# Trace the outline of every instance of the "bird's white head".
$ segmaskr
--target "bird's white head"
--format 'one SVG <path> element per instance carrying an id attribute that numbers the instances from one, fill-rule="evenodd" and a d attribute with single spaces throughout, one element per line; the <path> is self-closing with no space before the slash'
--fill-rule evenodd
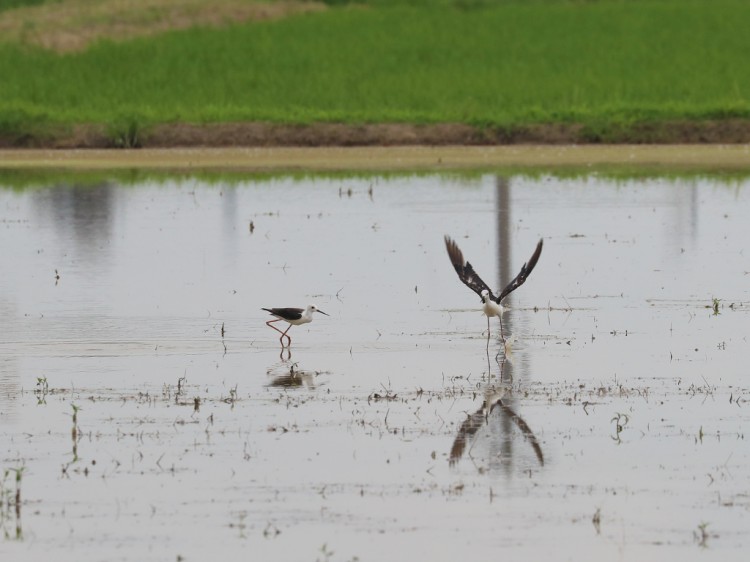
<path id="1" fill-rule="evenodd" d="M 481 297 L 483 302 L 486 303 L 489 299 L 489 291 L 485 289 L 481 291 Z"/>
<path id="2" fill-rule="evenodd" d="M 328 314 L 317 308 L 315 304 L 311 304 L 307 306 L 306 315 L 311 316 L 313 312 L 318 312 L 325 315 L 329 315 Z"/>

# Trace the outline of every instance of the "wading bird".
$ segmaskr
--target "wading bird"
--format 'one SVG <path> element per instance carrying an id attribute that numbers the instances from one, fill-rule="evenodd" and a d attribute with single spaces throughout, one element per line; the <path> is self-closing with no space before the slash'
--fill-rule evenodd
<path id="1" fill-rule="evenodd" d="M 287 337 L 289 347 L 291 344 L 291 338 L 286 334 L 292 326 L 300 325 L 312 322 L 312 317 L 314 312 L 318 312 L 327 316 L 328 314 L 320 310 L 314 305 L 310 304 L 306 309 L 294 308 L 261 308 L 277 318 L 266 322 L 266 325 L 281 333 L 280 341 L 283 349 L 284 345 L 283 337 Z M 279 321 L 283 321 L 288 323 L 289 327 L 283 332 L 272 324 Z"/>
<path id="2" fill-rule="evenodd" d="M 488 336 L 487 345 L 489 349 L 490 331 L 490 318 L 494 316 L 498 317 L 500 321 L 501 339 L 505 345 L 502 321 L 502 315 L 504 308 L 501 303 L 504 298 L 524 283 L 536 265 L 542 251 L 543 239 L 539 240 L 535 250 L 528 262 L 524 263 L 518 275 L 500 292 L 499 296 L 495 297 L 488 285 L 478 276 L 469 262 L 465 260 L 461 251 L 457 245 L 450 237 L 445 235 L 445 243 L 448 255 L 461 281 L 481 297 L 482 311 L 487 317 L 488 327 Z"/>

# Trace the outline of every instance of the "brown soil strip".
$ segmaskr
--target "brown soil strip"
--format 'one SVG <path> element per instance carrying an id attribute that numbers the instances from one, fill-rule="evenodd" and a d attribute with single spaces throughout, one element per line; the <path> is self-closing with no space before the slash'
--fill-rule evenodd
<path id="1" fill-rule="evenodd" d="M 250 147 L 421 146 L 471 145 L 486 146 L 514 144 L 694 144 L 735 144 L 750 143 L 750 120 L 732 119 L 719 121 L 681 122 L 667 122 L 633 125 L 627 128 L 612 127 L 604 133 L 598 133 L 577 124 L 555 124 L 520 126 L 508 129 L 475 127 L 463 124 L 444 124 L 422 125 L 392 123 L 361 125 L 322 123 L 307 125 L 289 125 L 247 122 L 197 125 L 174 123 L 137 130 L 134 138 L 124 140 L 102 125 L 85 125 L 32 132 L 0 133 L 0 148 L 113 148 L 123 145 L 150 148 L 199 147 Z"/>
<path id="2" fill-rule="evenodd" d="M 233 123 L 204 125 L 174 124 L 159 126 L 144 135 L 144 145 L 154 147 L 193 146 L 327 146 L 464 145 L 543 144 L 599 143 L 750 143 L 750 120 L 725 120 L 721 121 L 676 122 L 635 125 L 626 129 L 609 129 L 605 137 L 578 124 L 545 124 L 521 126 L 506 129 L 498 128 L 483 128 L 462 124 L 442 124 L 422 125 L 389 123 L 365 125 L 328 124 L 322 123 L 307 125 L 277 125 L 261 123 Z"/>
<path id="3" fill-rule="evenodd" d="M 0 38 L 4 41 L 32 44 L 60 52 L 82 51 L 94 41 L 104 38 L 115 41 L 123 40 L 138 36 L 152 35 L 176 29 L 186 29 L 194 26 L 219 27 L 241 22 L 277 19 L 294 14 L 324 10 L 327 6 L 321 2 L 297 0 L 284 0 L 273 2 L 245 0 L 146 0 L 67 0 L 63 2 L 52 2 L 0 12 Z"/>
<path id="4" fill-rule="evenodd" d="M 101 150 L 0 150 L 0 169 L 125 169 L 180 170 L 184 171 L 226 169 L 249 171 L 281 171 L 432 170 L 488 169 L 506 167 L 578 167 L 599 166 L 654 167 L 676 169 L 726 170 L 750 170 L 750 145 L 626 145 L 542 146 L 514 146 L 470 147 L 464 146 L 416 147 L 240 148 Z"/>

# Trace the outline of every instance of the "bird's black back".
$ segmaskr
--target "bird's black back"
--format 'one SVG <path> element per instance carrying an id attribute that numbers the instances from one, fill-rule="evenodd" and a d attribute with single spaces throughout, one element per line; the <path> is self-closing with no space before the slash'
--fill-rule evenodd
<path id="1" fill-rule="evenodd" d="M 285 319 L 290 320 L 297 320 L 301 318 L 303 313 L 304 313 L 304 309 L 298 308 L 261 308 L 275 316 Z"/>

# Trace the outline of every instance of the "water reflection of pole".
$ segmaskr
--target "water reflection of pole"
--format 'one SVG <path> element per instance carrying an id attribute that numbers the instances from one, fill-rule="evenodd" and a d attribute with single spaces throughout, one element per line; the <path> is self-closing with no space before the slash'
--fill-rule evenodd
<path id="1" fill-rule="evenodd" d="M 17 362 L 18 356 L 14 354 L 8 354 L 0 360 L 0 425 L 6 427 L 9 422 L 15 421 L 18 400 L 16 399 L 21 390 L 20 379 Z M 17 318 L 17 313 L 15 303 L 8 302 L 0 296 L 0 317 L 5 318 L 2 333 L 3 341 L 11 341 L 11 337 L 8 324 L 13 325 L 14 322 L 7 320 Z"/>
<path id="2" fill-rule="evenodd" d="M 496 229 L 497 237 L 496 242 L 498 253 L 498 278 L 496 286 L 502 287 L 509 278 L 510 266 L 510 228 L 511 218 L 510 195 L 510 182 L 508 178 L 503 176 L 497 176 L 495 188 L 496 196 L 495 204 L 496 214 Z"/>
<path id="3" fill-rule="evenodd" d="M 496 246 L 498 254 L 498 268 L 496 286 L 502 288 L 510 277 L 511 248 L 511 213 L 510 180 L 504 176 L 497 176 L 495 184 L 496 236 Z M 495 444 L 499 444 L 499 451 L 492 450 L 492 458 L 502 458 L 513 459 L 513 443 L 511 439 L 492 439 L 491 449 L 495 449 Z M 493 416 L 488 419 L 498 425 L 499 435 L 509 435 L 512 430 L 512 422 L 508 416 Z M 513 323 L 510 315 L 503 318 L 506 328 L 506 334 L 511 335 L 513 331 Z M 512 462 L 504 463 L 506 476 L 510 475 Z M 509 405 L 513 407 L 515 400 L 509 396 Z M 512 373 L 505 372 L 500 375 L 512 375 Z"/>
<path id="4" fill-rule="evenodd" d="M 105 248 L 110 241 L 116 194 L 116 186 L 109 182 L 102 182 L 91 186 L 79 185 L 56 184 L 47 189 L 34 192 L 32 201 L 40 216 L 51 219 L 50 224 L 55 228 L 59 245 L 57 259 L 67 257 L 68 261 L 79 260 L 97 266 L 90 271 L 97 273 L 103 270 L 101 266 L 108 254 Z M 70 256 L 71 246 L 75 253 Z"/>
<path id="5" fill-rule="evenodd" d="M 227 185 L 222 190 L 222 222 L 223 230 L 222 234 L 223 238 L 223 242 L 222 246 L 226 253 L 227 262 L 231 264 L 236 264 L 239 260 L 237 249 L 239 237 L 237 235 L 236 229 L 238 225 L 237 218 L 239 202 L 238 204 L 237 185 Z M 248 234 L 246 228 L 244 234 Z"/>

